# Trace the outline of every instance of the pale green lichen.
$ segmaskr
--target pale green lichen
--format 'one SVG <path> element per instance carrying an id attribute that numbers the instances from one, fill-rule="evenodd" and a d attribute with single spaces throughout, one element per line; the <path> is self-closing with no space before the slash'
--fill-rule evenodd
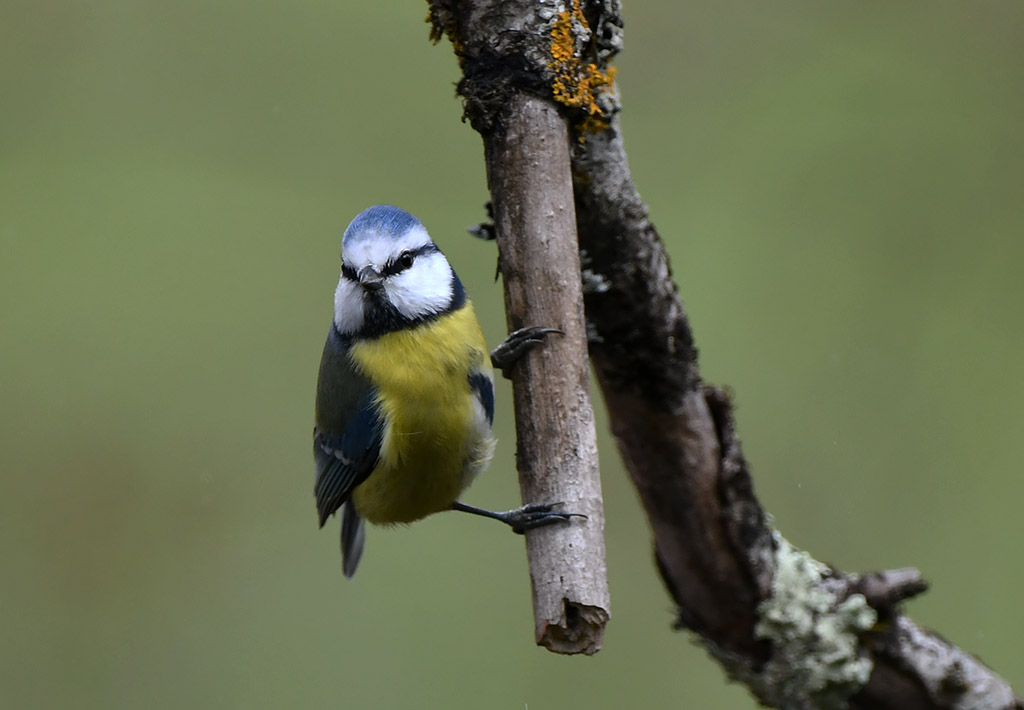
<path id="1" fill-rule="evenodd" d="M 805 552 L 794 547 L 776 532 L 775 572 L 772 593 L 759 607 L 760 619 L 755 629 L 755 635 L 772 643 L 772 659 L 756 674 L 757 678 L 747 678 L 759 696 L 780 708 L 804 708 L 818 710 L 841 710 L 847 707 L 847 699 L 863 687 L 872 672 L 872 660 L 860 652 L 859 635 L 873 627 L 878 617 L 862 595 L 854 594 L 843 600 L 821 583 L 828 569 Z"/>
<path id="2" fill-rule="evenodd" d="M 602 274 L 598 273 L 589 268 L 582 268 L 581 272 L 582 276 L 582 290 L 584 295 L 608 292 L 612 286 L 611 282 Z"/>

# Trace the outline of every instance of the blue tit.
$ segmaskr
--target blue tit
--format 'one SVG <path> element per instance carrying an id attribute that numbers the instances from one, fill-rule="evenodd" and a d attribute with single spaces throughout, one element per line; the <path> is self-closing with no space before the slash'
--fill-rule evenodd
<path id="1" fill-rule="evenodd" d="M 322 355 L 317 388 L 314 427 L 315 495 L 321 528 L 338 509 L 343 507 L 341 527 L 342 567 L 346 577 L 354 575 L 363 551 L 366 521 L 377 524 L 409 523 L 441 511 L 454 509 L 503 520 L 517 531 L 568 519 L 572 514 L 554 510 L 558 504 L 534 504 L 500 514 L 460 503 L 458 497 L 491 460 L 496 445 L 491 431 L 495 405 L 492 368 L 483 334 L 461 281 L 419 220 L 395 206 L 374 206 L 359 214 L 343 233 L 341 274 L 334 297 L 334 317 Z M 513 358 L 540 339 L 545 329 L 526 329 L 509 336 Z"/>

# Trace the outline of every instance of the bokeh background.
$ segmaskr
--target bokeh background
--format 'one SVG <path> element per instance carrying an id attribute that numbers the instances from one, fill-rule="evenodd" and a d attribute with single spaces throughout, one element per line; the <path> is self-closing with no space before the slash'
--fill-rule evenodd
<path id="1" fill-rule="evenodd" d="M 317 531 L 311 492 L 310 432 L 315 374 L 329 320 L 340 233 L 354 213 L 375 202 L 400 204 L 423 219 L 465 279 L 493 344 L 504 334 L 493 247 L 466 236 L 487 198 L 479 139 L 461 120 L 451 47 L 428 43 L 424 2 L 4 0 L 0 13 L 0 706 L 53 708 L 642 708 L 756 706 L 685 634 L 670 631 L 671 607 L 651 564 L 650 533 L 599 415 L 613 612 L 604 650 L 594 658 L 560 658 L 534 647 L 522 540 L 485 521 L 443 514 L 408 528 L 372 531 L 362 569 L 351 583 L 340 575 L 335 528 Z M 1010 2 L 712 3 L 626 2 L 626 50 L 618 64 L 632 169 L 665 239 L 699 340 L 705 375 L 735 389 L 740 429 L 759 493 L 783 533 L 818 557 L 854 571 L 915 564 L 935 585 L 911 613 L 984 659 L 1023 688 L 1022 632 L 1024 391 L 1021 270 L 1024 263 L 1024 4 Z M 498 458 L 466 499 L 501 509 L 517 504 L 509 387 L 500 385 Z"/>

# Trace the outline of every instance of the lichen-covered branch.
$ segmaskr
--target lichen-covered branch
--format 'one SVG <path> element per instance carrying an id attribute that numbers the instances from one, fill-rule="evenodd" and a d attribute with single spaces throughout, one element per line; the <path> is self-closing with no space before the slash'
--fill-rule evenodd
<path id="1" fill-rule="evenodd" d="M 1024 704 L 1004 680 L 966 652 L 918 626 L 903 614 L 901 603 L 926 588 L 915 570 L 895 570 L 862 575 L 848 574 L 819 563 L 780 536 L 754 494 L 750 470 L 742 453 L 727 393 L 701 382 L 694 339 L 662 242 L 630 175 L 618 114 L 618 100 L 609 63 L 623 43 L 619 0 L 560 0 L 478 3 L 435 0 L 431 5 L 435 32 L 450 37 L 465 71 L 458 92 L 464 97 L 467 116 L 478 129 L 500 124 L 508 97 L 519 93 L 559 102 L 573 129 L 572 171 L 590 355 L 606 401 L 613 434 L 651 522 L 657 565 L 678 609 L 678 626 L 693 630 L 730 676 L 744 682 L 764 705 L 787 708 L 1000 709 L 1024 710 Z M 467 30 L 491 33 L 482 45 L 471 43 Z"/>

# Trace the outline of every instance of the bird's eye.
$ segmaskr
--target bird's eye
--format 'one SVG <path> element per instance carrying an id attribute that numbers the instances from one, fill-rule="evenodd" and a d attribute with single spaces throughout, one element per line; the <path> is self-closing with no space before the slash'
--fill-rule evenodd
<path id="1" fill-rule="evenodd" d="M 413 265 L 416 255 L 414 251 L 404 251 L 396 257 L 390 258 L 384 266 L 381 272 L 385 277 L 389 277 L 394 276 L 408 269 Z"/>

